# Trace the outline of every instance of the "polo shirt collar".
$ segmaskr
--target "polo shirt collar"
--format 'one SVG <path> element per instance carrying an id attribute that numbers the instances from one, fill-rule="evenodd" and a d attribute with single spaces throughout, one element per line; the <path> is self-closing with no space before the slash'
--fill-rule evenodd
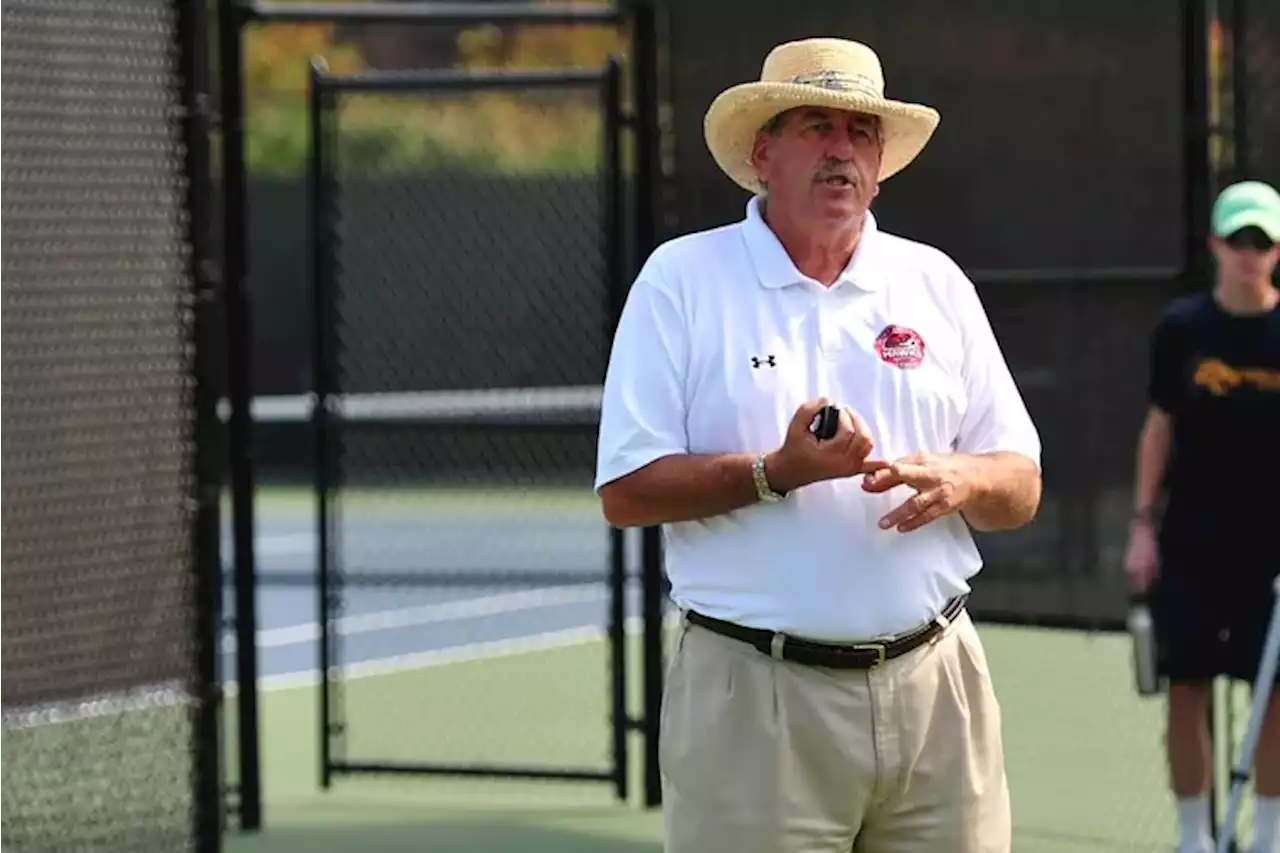
<path id="1" fill-rule="evenodd" d="M 765 288 L 779 288 L 812 281 L 798 270 L 788 253 L 764 219 L 759 209 L 761 197 L 757 195 L 748 200 L 743 228 L 743 234 L 757 277 Z M 848 283 L 868 292 L 876 289 L 878 282 L 871 263 L 878 227 L 874 216 L 869 210 L 865 218 L 861 239 L 849 263 L 837 279 L 833 289 Z"/>

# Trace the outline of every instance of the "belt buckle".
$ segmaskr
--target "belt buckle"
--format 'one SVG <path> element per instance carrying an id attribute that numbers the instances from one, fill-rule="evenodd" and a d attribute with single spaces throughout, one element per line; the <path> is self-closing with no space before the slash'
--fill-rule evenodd
<path id="1" fill-rule="evenodd" d="M 856 644 L 851 647 L 854 651 L 872 651 L 876 653 L 876 661 L 869 667 L 875 667 L 885 663 L 887 654 L 887 646 L 883 643 L 863 643 L 861 644 Z"/>

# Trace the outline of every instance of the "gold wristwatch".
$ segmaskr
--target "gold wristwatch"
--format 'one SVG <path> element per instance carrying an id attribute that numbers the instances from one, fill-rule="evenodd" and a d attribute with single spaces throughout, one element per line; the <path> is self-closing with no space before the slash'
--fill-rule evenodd
<path id="1" fill-rule="evenodd" d="M 769 484 L 765 470 L 765 454 L 761 453 L 753 459 L 752 471 L 753 479 L 759 500 L 766 503 L 775 503 L 785 498 L 786 493 L 775 491 Z"/>

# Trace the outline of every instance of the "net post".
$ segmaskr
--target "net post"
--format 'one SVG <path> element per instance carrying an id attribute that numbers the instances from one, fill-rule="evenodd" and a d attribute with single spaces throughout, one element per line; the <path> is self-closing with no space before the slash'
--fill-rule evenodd
<path id="1" fill-rule="evenodd" d="M 258 665 L 256 639 L 257 620 L 254 515 L 254 479 L 251 402 L 252 392 L 252 327 L 245 283 L 247 218 L 243 107 L 243 19 L 238 0 L 218 0 L 219 59 L 223 140 L 223 306 L 225 321 L 227 392 L 230 409 L 227 433 L 233 532 L 240 787 L 240 830 L 255 831 L 261 829 L 262 813 L 258 719 Z"/>
<path id="2" fill-rule="evenodd" d="M 194 830 L 198 853 L 217 853 L 222 849 L 223 807 L 220 768 L 220 705 L 219 660 L 222 581 L 220 547 L 221 427 L 217 409 L 218 394 L 216 362 L 218 343 L 216 319 L 218 271 L 212 255 L 213 195 L 211 180 L 209 134 L 212 123 L 209 83 L 207 7 L 203 4 L 177 3 L 177 9 L 184 159 L 187 261 L 192 313 L 190 368 L 196 418 L 194 440 L 194 507 L 192 585 L 196 663 L 193 703 Z"/>

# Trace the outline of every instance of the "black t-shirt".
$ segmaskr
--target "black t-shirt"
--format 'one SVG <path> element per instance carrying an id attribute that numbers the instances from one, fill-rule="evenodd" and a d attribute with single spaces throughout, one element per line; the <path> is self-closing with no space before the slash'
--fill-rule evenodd
<path id="1" fill-rule="evenodd" d="M 1165 481 L 1168 497 L 1161 537 L 1168 543 L 1221 542 L 1223 536 L 1238 544 L 1258 543 L 1269 550 L 1280 549 L 1280 307 L 1255 315 L 1232 315 L 1220 307 L 1210 292 L 1179 299 L 1163 315 L 1152 337 L 1149 391 L 1151 402 L 1173 416 L 1173 444 Z"/>

